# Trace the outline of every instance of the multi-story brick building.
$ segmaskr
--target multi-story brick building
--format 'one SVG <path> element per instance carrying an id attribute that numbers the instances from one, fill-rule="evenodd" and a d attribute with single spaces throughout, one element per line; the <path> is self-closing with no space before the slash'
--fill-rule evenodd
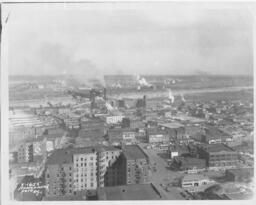
<path id="1" fill-rule="evenodd" d="M 238 161 L 238 153 L 236 152 L 231 148 L 223 144 L 212 144 L 210 145 L 206 145 L 199 147 L 199 152 L 200 158 L 202 158 L 206 159 L 207 166 L 211 169 L 228 168 L 230 168 L 235 167 Z"/>
<path id="2" fill-rule="evenodd" d="M 136 134 L 135 130 L 128 128 L 115 128 L 113 129 L 109 129 L 107 134 L 109 142 L 112 143 L 118 143 L 120 144 L 122 142 L 127 143 L 131 143 L 135 142 L 136 138 Z"/>
<path id="3" fill-rule="evenodd" d="M 33 142 L 29 142 L 27 143 L 21 144 L 18 149 L 18 163 L 29 162 L 33 162 L 34 151 L 33 146 Z"/>
<path id="4" fill-rule="evenodd" d="M 159 124 L 159 127 L 162 129 L 166 130 L 169 135 L 171 139 L 175 139 L 179 140 L 184 138 L 186 136 L 185 133 L 185 129 L 184 125 L 176 122 L 171 122 L 173 123 L 163 123 Z"/>
<path id="5" fill-rule="evenodd" d="M 148 165 L 149 161 L 148 157 L 139 146 L 135 145 L 130 145 L 123 147 L 123 151 L 121 155 L 121 170 L 120 170 L 122 174 L 122 184 L 144 184 L 148 182 L 148 175 L 149 177 L 148 169 Z"/>
<path id="6" fill-rule="evenodd" d="M 46 172 L 45 177 L 48 188 L 46 192 L 46 197 L 51 197 L 72 195 L 76 195 L 78 192 L 86 190 L 94 190 L 98 187 L 103 187 L 105 184 L 105 177 L 108 167 L 112 165 L 116 160 L 120 154 L 121 150 L 113 147 L 86 147 L 84 148 L 71 148 L 55 150 L 49 158 L 47 162 L 46 168 Z M 116 178 L 115 174 L 114 176 L 107 177 L 112 181 L 111 177 Z"/>
<path id="7" fill-rule="evenodd" d="M 150 143 L 160 143 L 169 142 L 169 136 L 166 130 L 157 129 L 155 128 L 156 129 L 152 128 L 154 129 L 150 128 L 152 129 L 147 129 L 146 132 L 147 142 Z"/>
<path id="8" fill-rule="evenodd" d="M 100 137 L 102 137 L 105 133 L 105 125 L 104 121 L 99 118 L 95 117 L 83 117 L 81 120 L 81 125 L 80 136 L 86 137 L 92 135 L 96 135 Z"/>

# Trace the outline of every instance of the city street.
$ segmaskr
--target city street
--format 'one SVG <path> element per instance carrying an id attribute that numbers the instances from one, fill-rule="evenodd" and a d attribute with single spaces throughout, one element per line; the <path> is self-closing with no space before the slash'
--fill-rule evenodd
<path id="1" fill-rule="evenodd" d="M 150 177 L 151 182 L 157 186 L 160 186 L 157 188 L 159 188 L 164 191 L 167 198 L 171 200 L 175 200 L 184 199 L 180 194 L 182 190 L 181 188 L 172 186 L 169 186 L 168 185 L 174 181 L 178 178 L 182 177 L 184 174 L 179 172 L 175 172 L 168 169 L 167 168 L 168 165 L 166 160 L 157 155 L 156 151 L 152 149 L 143 149 L 145 153 L 149 156 L 150 164 L 151 164 Z M 166 192 L 167 185 L 168 186 L 168 192 L 167 190 Z M 157 168 L 154 170 L 153 166 Z"/>

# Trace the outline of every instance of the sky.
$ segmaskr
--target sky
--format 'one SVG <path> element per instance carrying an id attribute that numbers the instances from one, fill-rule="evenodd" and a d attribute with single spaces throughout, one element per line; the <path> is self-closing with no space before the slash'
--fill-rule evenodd
<path id="1" fill-rule="evenodd" d="M 8 31 L 8 62 L 10 75 L 48 75 L 71 74 L 92 76 L 106 74 L 146 74 L 175 75 L 214 74 L 237 75 L 241 74 L 252 75 L 253 71 L 253 27 L 254 17 L 250 5 L 239 3 L 228 4 L 214 3 L 181 3 L 169 2 L 155 3 L 97 3 L 75 4 L 31 4 L 9 5 L 3 8 L 6 16 L 10 15 L 4 28 Z"/>

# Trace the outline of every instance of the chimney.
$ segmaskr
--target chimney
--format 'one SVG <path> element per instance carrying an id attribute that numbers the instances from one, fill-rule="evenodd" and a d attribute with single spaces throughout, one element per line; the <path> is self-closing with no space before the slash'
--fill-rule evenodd
<path id="1" fill-rule="evenodd" d="M 105 87 L 104 86 L 103 93 L 103 97 L 106 102 L 107 100 L 107 91 Z"/>
<path id="2" fill-rule="evenodd" d="M 144 95 L 143 98 L 143 107 L 146 108 L 146 95 Z"/>

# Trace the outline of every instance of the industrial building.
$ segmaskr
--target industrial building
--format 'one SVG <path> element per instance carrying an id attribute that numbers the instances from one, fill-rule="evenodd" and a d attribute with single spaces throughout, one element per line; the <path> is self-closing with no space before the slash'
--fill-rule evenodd
<path id="1" fill-rule="evenodd" d="M 206 159 L 207 167 L 208 165 L 209 169 L 220 169 L 231 168 L 237 165 L 238 159 L 238 153 L 236 152 L 231 148 L 226 145 L 222 144 L 213 144 L 209 145 L 204 145 L 199 148 L 199 152 L 200 158 Z"/>
<path id="2" fill-rule="evenodd" d="M 190 189 L 188 190 L 192 192 L 194 191 L 197 191 L 197 187 L 204 186 L 214 182 L 213 180 L 209 179 L 209 177 L 203 175 L 195 174 L 186 174 L 181 181 L 181 187 L 186 189 Z"/>
<path id="3" fill-rule="evenodd" d="M 240 182 L 246 182 L 251 181 L 254 175 L 254 168 L 240 168 L 235 169 L 231 169 L 227 170 L 226 171 L 225 175 L 227 180 L 231 181 Z"/>

